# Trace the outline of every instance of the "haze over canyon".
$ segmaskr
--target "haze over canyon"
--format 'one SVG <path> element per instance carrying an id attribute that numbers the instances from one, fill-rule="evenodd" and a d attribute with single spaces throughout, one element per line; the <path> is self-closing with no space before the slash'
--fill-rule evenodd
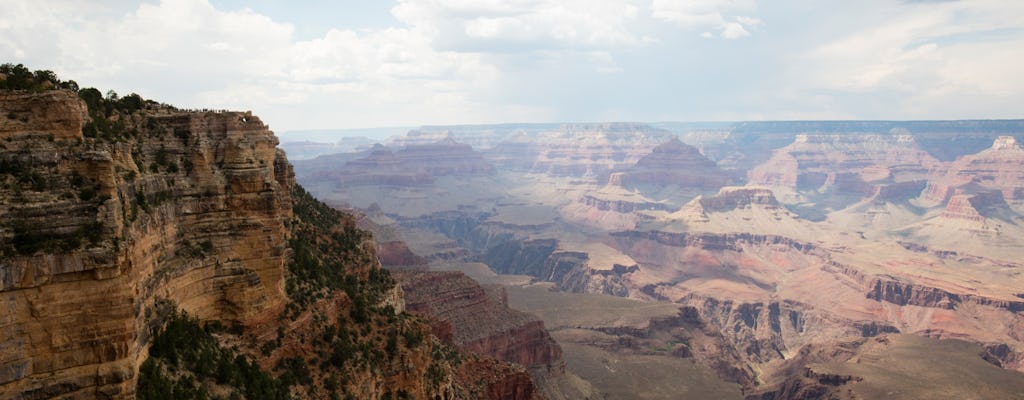
<path id="1" fill-rule="evenodd" d="M 0 1 L 0 399 L 391 400 L 617 400 L 738 399 L 747 400 L 1024 399 L 1024 74 L 1024 2 L 1005 0 L 754 1 L 750 0 L 460 0 L 314 1 L 226 0 Z"/>

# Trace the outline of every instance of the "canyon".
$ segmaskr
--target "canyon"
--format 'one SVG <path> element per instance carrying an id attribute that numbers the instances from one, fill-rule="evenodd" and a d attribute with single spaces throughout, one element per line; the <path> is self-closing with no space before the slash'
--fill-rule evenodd
<path id="1" fill-rule="evenodd" d="M 381 144 L 397 151 L 437 143 L 463 143 L 460 152 L 433 159 L 440 164 L 481 156 L 493 171 L 413 184 L 346 186 L 311 180 L 312 191 L 327 202 L 362 210 L 369 219 L 386 226 L 420 259 L 419 270 L 460 271 L 484 285 L 502 286 L 509 306 L 537 314 L 561 348 L 566 370 L 607 398 L 670 398 L 688 389 L 643 391 L 682 378 L 695 393 L 724 398 L 818 398 L 870 392 L 888 380 L 879 372 L 893 367 L 877 362 L 853 369 L 844 366 L 890 344 L 916 355 L 900 366 L 923 369 L 929 361 L 918 353 L 970 344 L 976 350 L 956 350 L 999 372 L 1000 389 L 1017 387 L 1024 376 L 1023 300 L 1020 256 L 1024 254 L 1018 198 L 1019 172 L 1024 170 L 1015 136 L 1024 130 L 1022 121 L 798 122 L 715 124 L 543 124 L 424 127 Z M 297 168 L 341 170 L 343 163 L 325 167 L 329 157 L 296 161 Z M 924 396 L 924 385 L 904 391 L 909 397 Z M 685 375 L 664 373 L 664 367 L 686 371 Z M 566 148 L 574 134 L 580 144 Z M 608 307 L 588 312 L 597 303 Z"/>
<path id="2" fill-rule="evenodd" d="M 255 386 L 284 398 L 577 399 L 743 398 L 748 399 L 872 398 L 889 395 L 910 398 L 1015 397 L 1024 389 L 1024 226 L 1024 148 L 1018 142 L 1024 121 L 808 121 L 745 123 L 600 123 L 425 126 L 383 142 L 281 144 L 270 128 L 250 112 L 183 110 L 133 95 L 102 97 L 96 89 L 70 90 L 67 82 L 50 82 L 33 89 L 0 91 L 0 302 L 0 398 L 145 398 L 159 392 L 250 398 Z M 290 149 L 316 158 L 288 161 Z"/>
<path id="3" fill-rule="evenodd" d="M 0 289 L 4 310 L 0 322 L 0 397 L 15 399 L 64 398 L 148 398 L 166 396 L 228 397 L 275 396 L 306 398 L 465 398 L 540 399 L 534 379 L 520 362 L 557 369 L 559 348 L 549 340 L 541 322 L 519 313 L 510 331 L 499 331 L 478 345 L 459 348 L 433 334 L 434 321 L 408 313 L 402 288 L 382 266 L 378 251 L 391 263 L 409 260 L 401 242 L 375 242 L 370 232 L 357 227 L 357 216 L 328 207 L 296 184 L 292 167 L 268 126 L 250 112 L 183 110 L 133 95 L 102 97 L 96 89 L 68 90 L 68 83 L 47 81 L 33 89 L 0 91 L 0 198 Z M 531 339 L 508 354 L 537 354 L 536 359 L 509 356 L 496 350 L 521 334 Z M 478 169 L 479 158 L 454 172 L 489 173 Z M 173 345 L 183 332 L 192 332 L 187 344 Z M 434 156 L 429 152 L 412 154 L 422 162 Z"/>

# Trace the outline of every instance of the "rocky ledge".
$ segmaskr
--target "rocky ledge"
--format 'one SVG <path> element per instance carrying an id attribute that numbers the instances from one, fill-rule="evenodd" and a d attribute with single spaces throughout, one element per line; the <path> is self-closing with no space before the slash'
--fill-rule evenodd
<path id="1" fill-rule="evenodd" d="M 132 398 L 138 367 L 146 357 L 147 312 L 157 298 L 170 300 L 197 317 L 229 324 L 242 323 L 258 313 L 284 305 L 284 267 L 288 256 L 285 221 L 293 215 L 289 195 L 293 182 L 291 170 L 273 134 L 257 117 L 245 112 L 183 112 L 149 103 L 135 112 L 116 112 L 108 118 L 90 118 L 86 104 L 70 91 L 55 90 L 40 93 L 8 92 L 0 94 L 0 109 L 14 118 L 0 119 L 0 162 L 5 190 L 0 191 L 0 242 L 0 289 L 4 313 L 0 320 L 0 397 L 9 398 L 34 394 Z"/>

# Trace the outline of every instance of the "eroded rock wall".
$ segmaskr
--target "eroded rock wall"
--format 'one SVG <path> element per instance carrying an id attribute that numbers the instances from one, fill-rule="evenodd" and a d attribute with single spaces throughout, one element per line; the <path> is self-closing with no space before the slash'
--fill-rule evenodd
<path id="1" fill-rule="evenodd" d="M 0 398 L 61 396 L 132 398 L 139 364 L 146 358 L 147 311 L 157 297 L 171 300 L 193 315 L 230 324 L 284 304 L 284 265 L 288 256 L 285 221 L 292 215 L 289 193 L 293 180 L 289 165 L 268 127 L 248 112 L 183 112 L 163 107 L 110 117 L 121 128 L 114 140 L 84 137 L 81 129 L 90 121 L 85 104 L 72 92 L 0 93 L 0 110 L 18 117 L 0 123 L 4 187 L 0 209 L 2 252 L 0 271 L 2 312 L 0 328 Z"/>

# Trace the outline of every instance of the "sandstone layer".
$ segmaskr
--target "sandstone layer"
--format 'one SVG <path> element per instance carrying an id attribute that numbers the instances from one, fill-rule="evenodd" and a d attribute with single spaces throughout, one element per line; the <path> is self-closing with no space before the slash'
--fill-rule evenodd
<path id="1" fill-rule="evenodd" d="M 146 312 L 157 298 L 169 299 L 202 319 L 236 323 L 283 304 L 287 230 L 283 222 L 291 216 L 289 190 L 293 184 L 291 170 L 268 127 L 250 113 L 190 113 L 165 110 L 119 115 L 125 139 L 112 141 L 83 137 L 82 129 L 89 117 L 84 103 L 72 92 L 53 91 L 40 94 L 0 93 L 0 109 L 23 113 L 27 118 L 0 122 L 7 188 L 2 208 L 4 255 L 0 268 L 5 296 L 0 343 L 0 397 L 73 396 L 131 398 L 139 364 L 146 358 Z"/>
<path id="2" fill-rule="evenodd" d="M 942 204 L 958 191 L 997 190 L 1007 202 L 1019 210 L 1024 202 L 1024 148 L 1011 136 L 1001 136 L 996 138 L 991 147 L 976 154 L 966 155 L 955 160 L 945 174 L 932 179 L 921 197 L 932 204 Z"/>
<path id="3" fill-rule="evenodd" d="M 941 164 L 918 146 L 914 137 L 910 135 L 824 135 L 801 134 L 789 145 L 774 151 L 771 159 L 750 171 L 748 178 L 751 184 L 782 187 L 794 190 L 820 190 L 831 187 L 840 192 L 860 192 L 865 190 L 867 183 L 892 181 L 901 182 L 924 179 L 929 172 Z"/>

